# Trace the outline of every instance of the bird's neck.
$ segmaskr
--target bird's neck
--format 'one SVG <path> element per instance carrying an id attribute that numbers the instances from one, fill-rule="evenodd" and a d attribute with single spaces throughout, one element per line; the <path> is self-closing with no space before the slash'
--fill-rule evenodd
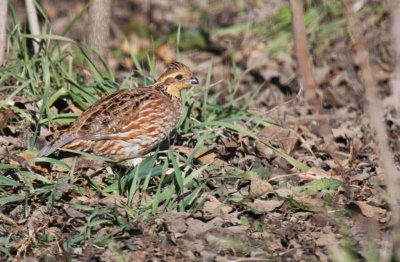
<path id="1" fill-rule="evenodd" d="M 173 97 L 177 98 L 177 99 L 181 100 L 181 90 L 174 88 L 167 88 L 166 93 L 167 93 Z"/>
<path id="2" fill-rule="evenodd" d="M 181 101 L 181 90 L 177 88 L 172 87 L 167 85 L 160 84 L 156 84 L 158 85 L 155 85 L 155 88 L 162 91 L 162 92 L 166 94 L 172 98 Z"/>

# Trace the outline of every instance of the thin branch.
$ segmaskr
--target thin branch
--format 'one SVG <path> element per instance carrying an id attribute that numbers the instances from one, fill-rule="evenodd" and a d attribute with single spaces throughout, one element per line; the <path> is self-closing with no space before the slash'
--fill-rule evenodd
<path id="1" fill-rule="evenodd" d="M 0 2 L 0 66 L 4 64 L 5 62 L 5 54 L 7 39 L 6 35 L 7 31 L 7 16 L 8 0 L 3 0 L 1 1 Z"/>
<path id="2" fill-rule="evenodd" d="M 396 105 L 397 116 L 399 117 L 400 115 L 400 2 L 397 0 L 392 0 L 391 2 L 392 18 L 392 33 L 394 41 L 395 55 L 396 59 L 395 70 L 395 74 L 392 89 L 392 94 L 395 99 Z"/>
<path id="3" fill-rule="evenodd" d="M 33 0 L 25 0 L 26 10 L 29 23 L 30 33 L 34 35 L 39 35 L 41 34 L 39 24 L 38 18 L 35 6 Z M 40 50 L 39 49 L 38 39 L 33 39 L 36 41 L 33 41 L 34 52 L 36 53 Z"/>
<path id="4" fill-rule="evenodd" d="M 111 14 L 111 0 L 93 0 L 92 5 L 89 10 L 89 17 L 88 36 L 87 40 L 90 47 L 97 52 L 98 55 L 103 58 L 107 55 L 109 43 L 110 43 L 110 36 Z M 91 58 L 99 70 L 103 70 L 101 60 L 97 56 L 91 54 Z"/>
<path id="5" fill-rule="evenodd" d="M 298 70 L 298 74 L 300 82 L 304 87 L 306 100 L 311 104 L 315 105 L 319 105 L 316 94 L 317 85 L 318 86 L 313 73 L 313 68 L 312 61 L 308 47 L 307 40 L 307 34 L 304 19 L 303 1 L 299 0 L 290 0 L 290 2 L 292 13 L 292 28 L 294 40 L 294 44 L 297 62 Z"/>
<path id="6" fill-rule="evenodd" d="M 370 119 L 370 123 L 376 135 L 377 147 L 377 153 L 383 166 L 385 182 L 389 198 L 388 201 L 391 209 L 392 219 L 392 234 L 393 248 L 392 253 L 394 261 L 399 261 L 400 257 L 400 205 L 400 191 L 399 182 L 400 174 L 395 164 L 392 153 L 389 147 L 386 131 L 386 125 L 384 121 L 384 115 L 381 100 L 379 94 L 376 80 L 370 62 L 369 54 L 366 48 L 361 24 L 354 11 L 351 0 L 346 0 L 346 13 L 348 21 L 348 31 L 354 43 L 355 57 L 359 64 L 361 81 L 365 88 L 366 104 L 366 110 Z"/>

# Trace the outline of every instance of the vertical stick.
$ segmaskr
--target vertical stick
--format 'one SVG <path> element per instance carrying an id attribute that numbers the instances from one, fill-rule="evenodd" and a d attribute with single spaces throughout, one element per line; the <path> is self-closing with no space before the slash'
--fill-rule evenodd
<path id="1" fill-rule="evenodd" d="M 4 64 L 5 62 L 5 55 L 7 39 L 6 37 L 7 29 L 7 16 L 8 0 L 1 0 L 0 3 L 0 66 Z"/>
<path id="2" fill-rule="evenodd" d="M 392 14 L 392 32 L 394 43 L 395 55 L 396 59 L 395 66 L 395 74 L 392 89 L 392 96 L 394 97 L 396 104 L 397 117 L 399 117 L 400 115 L 400 2 L 397 0 L 392 0 L 390 6 L 391 6 Z"/>
<path id="3" fill-rule="evenodd" d="M 40 35 L 40 30 L 39 23 L 35 6 L 33 0 L 25 0 L 26 9 L 27 13 L 28 20 L 29 22 L 29 26 L 31 34 L 36 35 Z M 33 39 L 35 40 L 33 43 L 34 51 L 36 54 L 39 50 L 39 46 L 38 41 L 37 39 Z"/>
<path id="4" fill-rule="evenodd" d="M 298 69 L 298 73 L 300 84 L 304 87 L 306 99 L 310 104 L 318 105 L 316 93 L 317 83 L 314 76 L 313 71 L 312 61 L 308 47 L 306 35 L 307 35 L 304 19 L 303 1 L 299 0 L 290 0 L 290 2 L 292 13 L 292 28 L 294 39 L 294 44 L 297 62 Z"/>
<path id="5" fill-rule="evenodd" d="M 92 5 L 89 10 L 89 15 L 88 38 L 88 44 L 98 53 L 100 57 L 105 57 L 107 53 L 110 40 L 110 34 L 111 12 L 111 0 L 93 0 Z M 99 69 L 103 68 L 99 60 L 96 56 L 92 56 L 93 61 L 98 68 Z"/>
<path id="6" fill-rule="evenodd" d="M 382 164 L 385 176 L 385 183 L 389 197 L 388 201 L 390 206 L 392 218 L 392 229 L 391 233 L 392 239 L 392 249 L 391 254 L 393 261 L 399 261 L 400 257 L 400 191 L 399 182 L 400 174 L 395 164 L 392 153 L 389 147 L 386 131 L 386 125 L 384 121 L 384 115 L 382 106 L 374 73 L 371 67 L 369 54 L 366 48 L 361 24 L 357 17 L 353 8 L 351 0 L 346 0 L 345 2 L 349 33 L 354 43 L 355 55 L 356 59 L 359 63 L 360 71 L 360 78 L 365 90 L 366 102 L 366 108 L 370 121 L 371 126 L 375 132 L 376 136 L 377 148 L 376 152 L 379 157 Z"/>

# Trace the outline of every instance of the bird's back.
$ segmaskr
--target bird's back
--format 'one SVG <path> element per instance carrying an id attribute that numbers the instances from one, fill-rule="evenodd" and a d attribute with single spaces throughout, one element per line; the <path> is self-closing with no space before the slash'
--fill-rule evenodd
<path id="1" fill-rule="evenodd" d="M 120 90 L 102 99 L 93 105 L 86 111 L 66 130 L 64 134 L 47 146 L 39 153 L 39 156 L 48 156 L 60 148 L 72 149 L 94 153 L 101 156 L 107 156 L 115 160 L 119 160 L 136 156 L 152 148 L 164 139 L 172 131 L 179 119 L 181 111 L 181 104 L 179 100 L 167 94 L 161 90 L 152 86 Z"/>

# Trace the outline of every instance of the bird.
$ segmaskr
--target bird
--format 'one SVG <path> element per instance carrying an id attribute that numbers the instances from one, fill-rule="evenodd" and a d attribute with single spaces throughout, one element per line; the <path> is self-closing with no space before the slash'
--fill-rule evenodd
<path id="1" fill-rule="evenodd" d="M 105 157 L 117 162 L 124 162 L 128 165 L 131 165 L 129 161 L 153 151 L 160 143 L 166 139 L 176 127 L 181 115 L 183 106 L 180 92 L 200 83 L 188 66 L 179 62 L 173 62 L 167 66 L 166 72 L 162 73 L 154 84 L 146 87 L 139 87 L 120 90 L 104 97 L 84 111 L 60 136 L 54 139 L 39 152 L 38 157 L 46 157 L 61 149 L 69 149 L 91 153 L 95 155 Z"/>

